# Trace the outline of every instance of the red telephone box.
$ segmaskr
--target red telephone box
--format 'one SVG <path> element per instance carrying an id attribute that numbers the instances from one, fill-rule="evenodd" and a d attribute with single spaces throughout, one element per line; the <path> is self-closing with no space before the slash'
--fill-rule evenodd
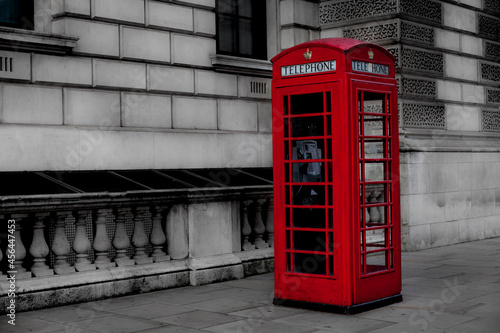
<path id="1" fill-rule="evenodd" d="M 350 314 L 401 301 L 401 274 L 398 127 L 397 90 L 394 65 L 395 58 L 385 49 L 377 45 L 350 39 L 331 38 L 307 42 L 288 49 L 273 58 L 273 132 L 275 235 L 275 304 L 317 309 Z"/>

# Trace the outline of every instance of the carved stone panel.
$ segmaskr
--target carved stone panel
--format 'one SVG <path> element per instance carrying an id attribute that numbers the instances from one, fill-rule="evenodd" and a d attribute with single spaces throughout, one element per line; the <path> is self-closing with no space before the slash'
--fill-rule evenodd
<path id="1" fill-rule="evenodd" d="M 481 63 L 481 79 L 489 81 L 500 82 L 500 65 L 498 65 L 487 63 Z"/>
<path id="2" fill-rule="evenodd" d="M 346 38 L 350 38 L 357 39 L 369 42 L 384 40 L 389 39 L 398 39 L 399 35 L 398 31 L 399 31 L 397 22 L 390 22 L 386 23 L 361 27 L 345 28 L 342 35 Z"/>
<path id="3" fill-rule="evenodd" d="M 410 14 L 410 15 L 422 18 L 426 20 L 432 21 L 437 23 L 441 23 L 442 11 L 441 3 L 436 1 L 428 0 L 400 0 L 400 8 L 401 13 Z"/>
<path id="4" fill-rule="evenodd" d="M 432 45 L 434 44 L 434 29 L 424 26 L 410 23 L 405 21 L 401 21 L 401 38 L 407 40 L 416 41 Z"/>
<path id="5" fill-rule="evenodd" d="M 500 2 L 497 0 L 484 0 L 484 9 L 489 11 L 496 12 L 500 12 Z"/>
<path id="6" fill-rule="evenodd" d="M 482 122 L 481 126 L 483 131 L 500 131 L 500 112 L 495 110 L 482 110 Z"/>
<path id="7" fill-rule="evenodd" d="M 429 71 L 439 73 L 443 73 L 443 55 L 439 53 L 428 52 L 423 50 L 406 47 L 402 47 L 401 67 L 403 68 L 416 70 Z"/>
<path id="8" fill-rule="evenodd" d="M 498 40 L 500 37 L 500 19 L 495 18 L 490 16 L 482 15 L 484 14 L 479 14 L 479 33 L 495 39 Z"/>
<path id="9" fill-rule="evenodd" d="M 487 103 L 500 104 L 500 89 L 487 89 Z"/>
<path id="10" fill-rule="evenodd" d="M 402 103 L 403 127 L 422 127 L 429 128 L 446 129 L 446 117 L 445 110 L 444 106 L 434 105 L 427 105 L 412 103 Z"/>
<path id="11" fill-rule="evenodd" d="M 491 58 L 496 58 L 494 59 L 500 58 L 500 44 L 487 41 L 485 43 L 485 56 Z"/>
<path id="12" fill-rule="evenodd" d="M 401 80 L 401 94 L 418 95 L 424 97 L 431 97 L 435 98 L 436 94 L 436 82 L 432 80 L 428 80 L 412 78 L 402 77 Z"/>
<path id="13" fill-rule="evenodd" d="M 325 2 L 320 4 L 319 9 L 319 25 L 325 25 L 354 20 L 377 16 L 387 14 L 397 14 L 398 5 L 398 1 L 396 0 L 375 1 L 367 0 L 343 0 L 345 1 Z"/>

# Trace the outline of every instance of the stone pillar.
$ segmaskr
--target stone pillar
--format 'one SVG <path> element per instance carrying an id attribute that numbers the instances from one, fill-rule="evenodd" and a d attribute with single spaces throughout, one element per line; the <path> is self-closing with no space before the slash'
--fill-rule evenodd
<path id="1" fill-rule="evenodd" d="M 34 262 L 31 268 L 31 271 L 34 276 L 37 277 L 49 276 L 54 275 L 54 271 L 46 265 L 46 258 L 50 251 L 49 247 L 46 242 L 45 237 L 44 230 L 45 226 L 44 222 L 48 220 L 50 216 L 50 213 L 35 213 L 35 221 L 33 227 L 33 239 L 29 250 L 31 255 L 34 257 Z"/>
<path id="2" fill-rule="evenodd" d="M 111 261 L 108 256 L 108 253 L 111 248 L 111 243 L 107 234 L 106 227 L 106 217 L 111 211 L 111 209 L 100 209 L 95 212 L 95 236 L 93 244 L 93 247 L 95 251 L 96 258 L 94 263 L 98 269 L 105 269 L 115 267 L 115 263 L 111 263 Z"/>
<path id="3" fill-rule="evenodd" d="M 135 262 L 127 256 L 127 250 L 130 245 L 130 241 L 129 237 L 126 232 L 125 223 L 127 215 L 130 214 L 131 210 L 130 208 L 118 208 L 114 210 L 116 227 L 115 228 L 115 232 L 113 240 L 113 245 L 116 250 L 116 255 L 114 261 L 118 267 L 125 266 L 131 266 L 135 265 Z"/>
<path id="4" fill-rule="evenodd" d="M 134 231 L 132 239 L 132 243 L 135 248 L 135 253 L 133 258 L 137 264 L 144 264 L 153 262 L 153 258 L 147 256 L 145 252 L 145 248 L 148 243 L 148 238 L 145 232 L 144 225 L 144 216 L 149 207 L 137 207 L 135 213 L 134 222 Z"/>
<path id="5" fill-rule="evenodd" d="M 250 243 L 249 238 L 251 234 L 252 230 L 250 225 L 249 223 L 248 212 L 248 208 L 251 202 L 252 201 L 243 201 L 242 204 L 242 228 L 241 228 L 243 239 L 242 250 L 246 251 L 255 249 L 254 245 Z"/>
<path id="6" fill-rule="evenodd" d="M 86 271 L 95 270 L 96 268 L 95 264 L 92 264 L 88 259 L 88 253 L 91 249 L 91 244 L 89 240 L 87 235 L 86 220 L 88 216 L 92 211 L 90 210 L 80 210 L 73 213 L 76 223 L 76 233 L 75 238 L 73 242 L 73 248 L 76 254 L 76 261 L 74 266 L 77 271 Z"/>
<path id="7" fill-rule="evenodd" d="M 55 223 L 55 233 L 54 238 L 51 249 L 55 256 L 55 261 L 53 269 L 56 274 L 62 274 L 71 273 L 75 272 L 75 267 L 70 266 L 66 259 L 71 250 L 70 244 L 67 238 L 66 233 L 65 227 L 66 223 L 66 219 L 70 212 L 66 211 L 56 212 Z"/>
<path id="8" fill-rule="evenodd" d="M 270 198 L 266 201 L 268 202 L 267 208 L 266 223 L 266 231 L 268 235 L 268 243 L 270 247 L 274 247 L 274 203 L 272 198 Z"/>
<path id="9" fill-rule="evenodd" d="M 161 223 L 163 219 L 166 215 L 168 213 L 168 209 L 162 209 L 161 207 L 157 207 L 152 210 L 152 222 L 153 224 L 150 239 L 151 245 L 153 243 L 154 249 L 151 255 L 154 262 L 158 262 L 167 261 L 171 259 L 163 250 L 166 241 L 166 237 L 163 231 Z M 165 215 L 162 213 L 165 212 Z"/>
<path id="10" fill-rule="evenodd" d="M 268 246 L 270 245 L 263 240 L 263 235 L 266 230 L 265 226 L 262 219 L 262 206 L 265 200 L 266 199 L 258 199 L 256 200 L 255 201 L 255 216 L 254 227 L 255 239 L 254 244 L 256 248 L 257 249 L 261 249 L 270 247 Z"/>

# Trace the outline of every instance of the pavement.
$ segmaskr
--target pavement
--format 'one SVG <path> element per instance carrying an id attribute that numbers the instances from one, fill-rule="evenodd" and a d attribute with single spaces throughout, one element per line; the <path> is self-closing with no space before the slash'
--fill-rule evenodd
<path id="1" fill-rule="evenodd" d="M 459 332 L 476 333 L 481 332 L 500 333 L 500 237 L 484 240 L 403 254 L 403 302 L 351 316 L 298 309 L 272 305 L 273 291 L 273 273 L 249 277 L 244 279 L 194 287 L 190 286 L 124 297 L 21 313 L 16 314 L 16 326 L 9 325 L 7 316 L 0 317 L 0 332 L 35 332 L 82 333 L 105 332 L 178 333 L 215 332 L 259 333 L 274 332 L 299 333 L 366 332 L 401 333 L 424 332 L 428 333 Z"/>

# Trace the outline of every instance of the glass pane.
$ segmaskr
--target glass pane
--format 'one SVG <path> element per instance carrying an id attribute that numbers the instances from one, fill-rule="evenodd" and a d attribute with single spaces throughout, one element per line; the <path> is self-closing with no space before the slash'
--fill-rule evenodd
<path id="1" fill-rule="evenodd" d="M 383 136 L 385 135 L 384 128 L 384 118 L 382 117 L 364 115 L 364 135 L 367 136 Z"/>
<path id="2" fill-rule="evenodd" d="M 375 159 L 384 158 L 385 144 L 385 140 L 381 140 L 365 139 L 364 142 L 364 158 L 367 159 Z"/>
<path id="3" fill-rule="evenodd" d="M 291 257 L 290 253 L 286 253 L 286 260 L 287 262 L 286 267 L 286 271 L 289 272 L 290 272 L 291 268 Z"/>
<path id="4" fill-rule="evenodd" d="M 329 256 L 329 275 L 334 275 L 334 260 L 333 256 Z"/>
<path id="5" fill-rule="evenodd" d="M 297 140 L 292 142 L 292 158 L 295 160 L 313 159 L 314 160 L 318 159 L 322 159 L 323 155 L 322 153 L 324 150 L 323 145 L 324 147 L 324 140 Z"/>
<path id="6" fill-rule="evenodd" d="M 286 230 L 286 249 L 290 249 L 291 240 L 290 235 L 290 231 L 288 230 Z"/>
<path id="7" fill-rule="evenodd" d="M 222 15 L 219 15 L 219 29 L 218 40 L 219 44 L 218 45 L 219 51 L 224 52 L 228 52 L 232 53 L 236 52 L 237 48 L 236 41 L 236 35 L 237 31 L 236 26 L 236 19 Z"/>
<path id="8" fill-rule="evenodd" d="M 251 17 L 252 15 L 252 2 L 256 1 L 255 0 L 251 1 L 245 0 L 238 0 L 238 15 L 241 16 Z"/>
<path id="9" fill-rule="evenodd" d="M 20 15 L 19 14 L 19 1 L 7 0 L 0 0 L 0 22 L 10 24 L 18 24 Z"/>
<path id="10" fill-rule="evenodd" d="M 310 206 L 313 205 L 325 205 L 325 188 L 322 186 L 318 186 L 304 185 L 302 186 L 293 186 L 293 204 L 296 205 Z"/>
<path id="11" fill-rule="evenodd" d="M 326 251 L 326 245 L 325 232 L 301 231 L 293 231 L 293 246 L 295 250 L 314 251 L 319 251 L 323 252 Z"/>
<path id="12" fill-rule="evenodd" d="M 307 117 L 291 118 L 291 125 L 292 129 L 291 134 L 292 137 L 300 137 L 319 136 L 323 136 L 324 132 L 324 116 L 317 116 L 313 117 Z"/>
<path id="13" fill-rule="evenodd" d="M 367 162 L 369 163 L 365 163 L 365 181 L 381 181 L 386 180 L 385 167 L 385 163 L 383 162 L 373 162 L 375 163 Z"/>
<path id="14" fill-rule="evenodd" d="M 387 262 L 387 252 L 389 251 L 381 251 L 383 252 L 371 253 L 367 254 L 366 257 L 366 274 L 368 274 L 386 270 L 388 269 Z"/>
<path id="15" fill-rule="evenodd" d="M 236 15 L 237 2 L 233 0 L 217 0 L 218 8 L 219 13 L 226 13 L 234 15 Z"/>
<path id="16" fill-rule="evenodd" d="M 368 92 L 364 92 L 363 100 L 364 106 L 364 112 L 367 113 L 385 113 L 384 105 L 385 101 L 385 94 L 376 93 Z"/>
<path id="17" fill-rule="evenodd" d="M 375 230 L 367 230 L 366 233 L 366 250 L 369 251 L 378 250 L 382 249 L 386 247 L 386 229 L 377 229 Z"/>
<path id="18" fill-rule="evenodd" d="M 334 222 L 333 215 L 333 211 L 332 209 L 328 209 L 328 227 L 329 229 L 333 229 L 333 220 Z"/>
<path id="19" fill-rule="evenodd" d="M 253 39 L 254 37 L 252 33 L 252 22 L 247 19 L 239 19 L 239 52 L 241 55 L 245 55 L 249 56 L 253 54 L 253 43 L 254 45 Z"/>
<path id="20" fill-rule="evenodd" d="M 285 160 L 289 160 L 289 141 L 285 141 L 284 144 L 284 152 Z"/>
<path id="21" fill-rule="evenodd" d="M 324 182 L 324 165 L 320 162 L 311 162 L 309 163 L 292 163 L 293 169 L 293 182 Z"/>
<path id="22" fill-rule="evenodd" d="M 314 93 L 310 94 L 291 95 L 291 114 L 295 115 L 299 114 L 318 113 L 323 113 L 323 93 Z"/>
<path id="23" fill-rule="evenodd" d="M 314 254 L 308 254 L 296 253 L 292 256 L 294 257 L 294 272 L 301 273 L 313 274 L 322 275 L 326 275 L 326 256 L 322 255 Z"/>
<path id="24" fill-rule="evenodd" d="M 283 105 L 284 115 L 288 115 L 288 96 L 283 96 Z"/>
<path id="25" fill-rule="evenodd" d="M 326 112 L 330 112 L 332 111 L 331 106 L 331 92 L 326 92 Z"/>
<path id="26" fill-rule="evenodd" d="M 328 234 L 328 252 L 332 252 L 334 251 L 333 234 L 334 233 L 330 232 Z"/>
<path id="27" fill-rule="evenodd" d="M 286 216 L 285 217 L 285 223 L 286 227 L 290 227 L 290 208 L 286 208 L 285 211 Z"/>
<path id="28" fill-rule="evenodd" d="M 325 223 L 326 219 L 325 214 L 325 210 L 319 208 L 315 209 L 311 208 L 293 208 L 293 227 L 304 228 L 325 228 Z"/>

